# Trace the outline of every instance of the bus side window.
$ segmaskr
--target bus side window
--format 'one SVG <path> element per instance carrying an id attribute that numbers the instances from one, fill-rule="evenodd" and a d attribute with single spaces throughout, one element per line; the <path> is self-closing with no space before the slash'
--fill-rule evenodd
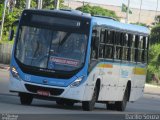
<path id="1" fill-rule="evenodd" d="M 106 39 L 106 43 L 109 44 L 113 44 L 114 42 L 114 32 L 112 31 L 107 31 L 107 33 L 106 33 L 108 37 L 108 39 Z"/>
<path id="2" fill-rule="evenodd" d="M 135 62 L 139 62 L 140 61 L 139 58 L 140 53 L 139 52 L 139 47 L 138 49 L 139 45 L 139 41 L 140 37 L 137 35 L 136 34 L 135 41 Z"/>
<path id="3" fill-rule="evenodd" d="M 128 45 L 127 43 L 128 51 L 127 60 L 130 61 L 132 61 L 132 49 L 133 39 L 133 35 L 129 34 L 128 35 Z"/>
<path id="4" fill-rule="evenodd" d="M 143 63 L 147 63 L 147 40 L 148 38 L 147 37 L 143 37 L 143 41 L 142 52 L 142 61 Z"/>
<path id="5" fill-rule="evenodd" d="M 123 58 L 121 58 L 125 61 L 129 60 L 130 59 L 129 54 L 128 40 L 128 34 L 124 33 L 123 36 Z"/>
<path id="6" fill-rule="evenodd" d="M 133 35 L 129 34 L 128 37 L 128 47 L 132 47 L 133 41 Z"/>
<path id="7" fill-rule="evenodd" d="M 100 35 L 100 40 L 99 53 L 99 58 L 104 58 L 105 46 L 105 40 L 106 36 L 105 33 L 105 29 L 102 29 Z"/>
<path id="8" fill-rule="evenodd" d="M 131 40 L 132 38 L 132 43 L 130 47 L 131 47 L 131 61 L 134 62 L 135 60 L 135 46 L 134 48 L 135 44 L 135 35 L 132 35 Z"/>
<path id="9" fill-rule="evenodd" d="M 122 56 L 122 49 L 123 47 L 121 45 L 121 33 L 117 32 L 116 31 L 115 40 L 115 57 L 113 58 L 120 60 L 121 60 Z"/>
<path id="10" fill-rule="evenodd" d="M 114 41 L 114 31 L 107 31 L 106 34 L 108 35 L 105 35 L 109 37 L 106 38 L 105 53 L 104 57 L 109 59 L 113 59 L 114 53 L 114 45 L 113 47 L 114 43 L 113 45 Z"/>
<path id="11" fill-rule="evenodd" d="M 100 41 L 96 39 L 99 39 L 98 35 L 99 37 L 98 32 L 97 30 L 93 30 L 92 35 L 91 49 L 91 59 L 98 59 L 98 44 L 97 46 L 98 42 L 96 45 L 96 41 Z"/>
<path id="12" fill-rule="evenodd" d="M 139 39 L 138 52 L 138 62 L 142 62 L 143 50 L 143 36 L 140 36 Z"/>

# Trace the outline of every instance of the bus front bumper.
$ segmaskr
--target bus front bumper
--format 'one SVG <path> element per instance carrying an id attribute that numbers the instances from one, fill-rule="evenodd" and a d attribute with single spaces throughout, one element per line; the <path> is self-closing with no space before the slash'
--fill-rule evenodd
<path id="1" fill-rule="evenodd" d="M 33 95 L 34 98 L 34 94 L 36 96 L 48 97 L 53 98 L 58 98 L 69 99 L 79 101 L 87 101 L 84 99 L 84 95 L 85 87 L 84 83 L 77 87 L 70 87 L 72 86 L 64 87 L 52 86 L 39 84 L 28 82 L 22 81 L 24 80 L 19 80 L 15 78 L 11 75 L 10 76 L 10 82 L 9 86 L 10 92 L 24 93 L 28 93 Z M 50 94 L 45 94 L 48 92 Z M 40 91 L 42 92 L 39 92 Z"/>

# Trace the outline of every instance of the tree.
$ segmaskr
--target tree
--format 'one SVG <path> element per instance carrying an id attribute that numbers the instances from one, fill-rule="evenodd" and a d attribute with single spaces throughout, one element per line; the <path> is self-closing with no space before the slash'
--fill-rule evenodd
<path id="1" fill-rule="evenodd" d="M 25 9 L 26 4 L 25 6 L 26 1 L 24 0 L 16 0 L 16 3 L 15 8 L 23 10 L 21 9 Z"/>
<path id="2" fill-rule="evenodd" d="M 155 17 L 155 21 L 154 24 L 157 25 L 155 24 L 160 24 L 160 15 L 158 15 Z"/>
<path id="3" fill-rule="evenodd" d="M 91 6 L 88 4 L 77 8 L 77 10 L 79 10 L 86 13 L 90 13 L 92 15 L 99 15 L 111 17 L 117 19 L 115 20 L 119 20 L 115 12 L 110 10 L 108 10 L 98 6 Z"/>
<path id="4" fill-rule="evenodd" d="M 148 71 L 148 76 L 153 74 L 154 75 L 156 74 L 159 78 L 160 76 L 160 48 L 159 50 L 160 46 L 160 16 L 157 16 L 156 19 L 155 26 L 151 29 L 150 42 L 149 58 Z M 149 77 L 149 80 L 151 80 L 151 77 Z"/>
<path id="5" fill-rule="evenodd" d="M 152 79 L 153 75 L 157 75 L 155 76 L 160 77 L 160 52 L 159 47 L 160 49 L 160 44 L 155 44 L 151 46 L 150 45 L 149 56 L 149 62 L 148 67 L 147 80 L 149 83 Z"/>
<path id="6" fill-rule="evenodd" d="M 3 4 L 0 4 L 0 20 L 2 20 L 3 7 Z"/>
<path id="7" fill-rule="evenodd" d="M 153 44 L 160 44 L 160 24 L 158 24 L 154 26 L 151 31 L 150 43 Z"/>
<path id="8" fill-rule="evenodd" d="M 15 20 L 19 19 L 22 12 L 25 9 L 26 5 L 26 0 L 16 0 L 16 4 L 14 8 L 13 7 L 13 12 L 8 12 L 8 8 L 7 7 L 6 13 L 4 25 L 3 35 L 3 39 L 1 40 L 8 39 L 9 29 L 11 25 Z M 53 9 L 54 7 L 54 0 L 43 0 L 43 8 L 46 9 Z M 4 0 L 1 0 L 0 3 L 0 22 L 2 18 L 2 17 L 4 2 Z M 31 8 L 35 8 L 36 10 L 37 6 L 38 0 L 31 0 Z M 60 8 L 66 7 L 63 4 L 64 1 L 62 0 L 60 0 Z"/>
<path id="9" fill-rule="evenodd" d="M 126 6 L 123 2 L 122 4 L 122 8 L 121 11 L 126 13 L 128 9 L 127 4 Z M 132 14 L 132 12 L 129 8 L 129 14 Z"/>
<path id="10" fill-rule="evenodd" d="M 54 9 L 54 0 L 43 0 L 43 8 L 46 9 Z M 63 5 L 64 0 L 60 0 L 60 5 L 59 3 L 60 6 L 58 7 L 62 8 L 67 7 Z"/>

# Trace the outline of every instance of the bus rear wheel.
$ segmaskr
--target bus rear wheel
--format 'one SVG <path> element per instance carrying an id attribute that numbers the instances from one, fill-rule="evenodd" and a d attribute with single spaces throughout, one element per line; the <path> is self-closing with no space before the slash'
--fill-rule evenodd
<path id="1" fill-rule="evenodd" d="M 85 111 L 92 111 L 93 110 L 98 97 L 98 91 L 97 84 L 94 89 L 93 95 L 91 101 L 83 101 L 82 104 L 82 109 Z"/>
<path id="2" fill-rule="evenodd" d="M 32 103 L 33 97 L 31 94 L 25 93 L 19 93 L 20 101 L 22 105 L 30 105 Z"/>
<path id="3" fill-rule="evenodd" d="M 122 101 L 119 101 L 115 103 L 116 107 L 117 110 L 120 111 L 125 111 L 127 105 L 128 97 L 128 87 L 127 87 L 124 94 L 123 99 Z"/>

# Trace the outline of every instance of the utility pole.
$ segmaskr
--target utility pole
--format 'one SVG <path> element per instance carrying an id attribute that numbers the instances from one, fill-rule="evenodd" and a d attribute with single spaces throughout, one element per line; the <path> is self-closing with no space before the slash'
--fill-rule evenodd
<path id="1" fill-rule="evenodd" d="M 157 4 L 156 8 L 155 17 L 155 19 L 157 14 L 158 8 L 159 0 L 157 0 Z"/>
<path id="2" fill-rule="evenodd" d="M 59 9 L 59 0 L 54 0 L 55 9 Z"/>
<path id="3" fill-rule="evenodd" d="M 83 8 L 85 6 L 85 2 L 83 0 Z"/>
<path id="4" fill-rule="evenodd" d="M 38 9 L 42 9 L 42 6 L 43 0 L 38 0 Z"/>
<path id="5" fill-rule="evenodd" d="M 128 23 L 129 17 L 129 12 L 130 0 L 128 0 L 128 4 L 127 8 L 126 19 L 125 23 Z"/>
<path id="6" fill-rule="evenodd" d="M 26 9 L 30 9 L 31 0 L 26 0 Z"/>
<path id="7" fill-rule="evenodd" d="M 4 23 L 5 15 L 6 8 L 8 0 L 5 0 L 4 3 L 4 7 L 2 19 L 0 32 L 0 42 L 2 40 L 3 30 Z"/>
<path id="8" fill-rule="evenodd" d="M 70 6 L 70 0 L 68 0 L 68 9 Z"/>
<path id="9" fill-rule="evenodd" d="M 141 0 L 140 7 L 139 16 L 138 21 L 139 25 L 140 23 L 141 11 L 142 4 L 142 0 Z"/>

